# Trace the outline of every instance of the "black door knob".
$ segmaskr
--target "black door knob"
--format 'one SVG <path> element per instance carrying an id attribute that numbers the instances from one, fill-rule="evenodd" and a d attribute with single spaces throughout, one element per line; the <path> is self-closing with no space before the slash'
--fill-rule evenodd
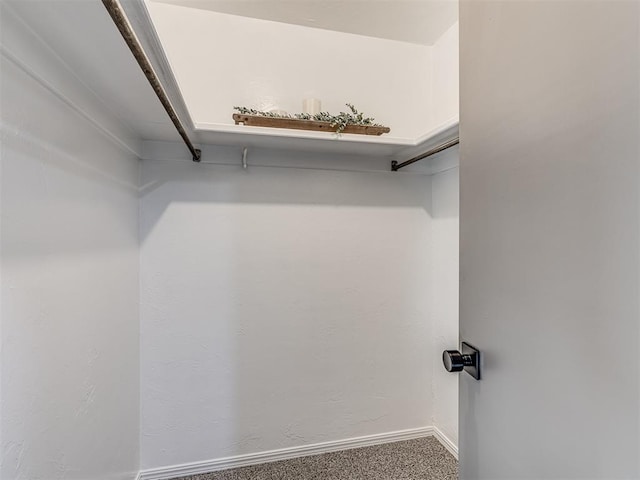
<path id="1" fill-rule="evenodd" d="M 455 350 L 445 350 L 443 353 L 443 362 L 445 369 L 449 372 L 458 372 L 464 370 L 478 380 L 480 379 L 480 367 L 479 358 L 480 352 L 470 345 L 465 342 L 462 342 L 462 352 Z"/>
<path id="2" fill-rule="evenodd" d="M 464 355 L 456 350 L 445 350 L 443 353 L 443 361 L 445 368 L 448 372 L 455 372 L 462 371 L 465 366 L 469 366 L 473 365 L 473 361 L 470 355 Z"/>

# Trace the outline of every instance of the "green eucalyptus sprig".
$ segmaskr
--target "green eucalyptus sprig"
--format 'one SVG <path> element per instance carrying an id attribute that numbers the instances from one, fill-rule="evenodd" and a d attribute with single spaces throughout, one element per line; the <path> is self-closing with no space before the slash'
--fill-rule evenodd
<path id="1" fill-rule="evenodd" d="M 328 112 L 322 112 L 313 115 L 305 113 L 301 113 L 292 115 L 261 111 L 244 107 L 235 106 L 234 109 L 243 114 L 273 118 L 308 120 L 327 122 L 336 129 L 336 133 L 339 134 L 343 132 L 347 125 L 383 126 L 374 122 L 374 118 L 366 117 L 351 104 L 347 102 L 346 106 L 349 108 L 350 112 L 341 112 L 337 115 L 333 115 Z"/>

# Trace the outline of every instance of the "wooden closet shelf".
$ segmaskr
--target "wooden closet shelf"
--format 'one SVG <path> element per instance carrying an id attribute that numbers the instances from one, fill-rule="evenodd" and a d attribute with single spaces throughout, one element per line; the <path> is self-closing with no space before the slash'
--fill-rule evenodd
<path id="1" fill-rule="evenodd" d="M 331 132 L 335 133 L 338 127 L 326 122 L 311 120 L 303 120 L 292 118 L 276 118 L 242 114 L 233 114 L 233 119 L 236 125 L 241 124 L 246 126 L 265 127 L 318 131 Z M 390 131 L 390 127 L 348 124 L 341 133 L 379 136 Z"/>

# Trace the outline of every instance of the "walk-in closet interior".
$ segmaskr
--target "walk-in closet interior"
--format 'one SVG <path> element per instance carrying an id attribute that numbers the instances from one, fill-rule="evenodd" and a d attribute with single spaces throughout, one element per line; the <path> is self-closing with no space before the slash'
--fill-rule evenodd
<path id="1" fill-rule="evenodd" d="M 458 378 L 442 369 L 441 352 L 458 344 L 458 5 L 453 0 L 397 1 L 54 0 L 48 1 L 1 1 L 1 305 L 0 434 L 3 480 L 104 480 L 165 479 L 426 438 L 456 462 L 458 434 Z M 235 124 L 234 107 L 284 114 L 349 111 L 348 103 L 391 131 L 378 136 Z M 132 34 L 125 39 L 113 13 Z M 132 44 L 142 48 L 143 60 L 132 55 Z"/>

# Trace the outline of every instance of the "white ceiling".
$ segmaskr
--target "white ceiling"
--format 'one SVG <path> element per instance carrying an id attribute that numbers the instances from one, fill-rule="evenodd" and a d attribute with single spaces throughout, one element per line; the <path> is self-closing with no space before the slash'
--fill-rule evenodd
<path id="1" fill-rule="evenodd" d="M 153 1 L 215 11 L 223 13 L 329 30 L 427 45 L 432 45 L 458 18 L 458 0 L 149 0 Z"/>

